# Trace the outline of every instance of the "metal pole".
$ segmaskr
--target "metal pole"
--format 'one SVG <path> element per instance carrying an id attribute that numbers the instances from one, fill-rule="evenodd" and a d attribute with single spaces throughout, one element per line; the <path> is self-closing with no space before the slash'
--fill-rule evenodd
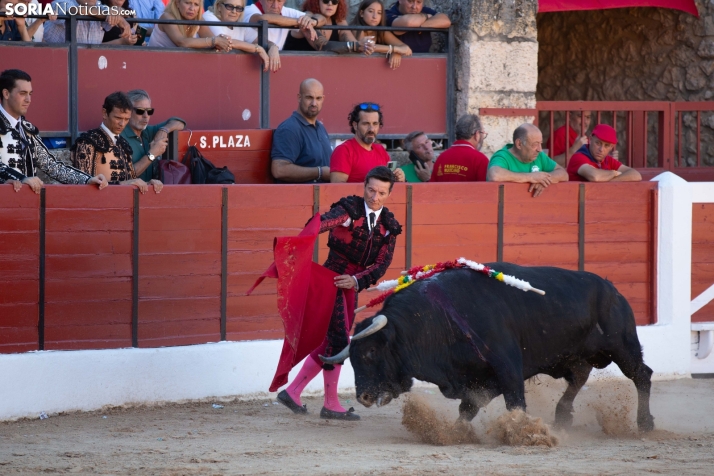
<path id="1" fill-rule="evenodd" d="M 260 113 L 260 127 L 263 129 L 270 129 L 270 71 L 263 71 L 261 67 Z M 258 31 L 258 43 L 268 52 L 268 23 L 265 21 L 261 21 Z"/>
<path id="2" fill-rule="evenodd" d="M 447 70 L 447 98 L 446 123 L 446 129 L 449 145 L 453 144 L 455 140 L 455 133 L 454 129 L 455 121 L 455 81 L 454 77 L 455 63 L 455 47 L 454 28 L 452 25 L 448 30 Z"/>
<path id="3" fill-rule="evenodd" d="M 77 32 L 77 19 L 74 15 L 65 21 L 65 27 L 66 39 L 69 43 L 69 58 L 68 56 L 69 65 L 69 129 L 71 137 L 71 144 L 75 142 L 78 136 L 78 55 Z M 67 21 L 70 21 L 68 26 Z"/>

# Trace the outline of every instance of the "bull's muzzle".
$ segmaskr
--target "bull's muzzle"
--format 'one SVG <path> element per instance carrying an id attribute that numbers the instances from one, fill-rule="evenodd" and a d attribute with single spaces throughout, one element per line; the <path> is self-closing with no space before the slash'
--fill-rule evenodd
<path id="1" fill-rule="evenodd" d="M 377 315 L 368 327 L 352 337 L 352 341 L 361 339 L 371 335 L 379 331 L 387 324 L 388 320 L 385 315 Z M 338 364 L 342 364 L 349 356 L 349 350 L 350 346 L 349 344 L 339 353 L 332 357 L 325 357 L 319 354 L 319 357 L 324 363 L 333 365 Z"/>

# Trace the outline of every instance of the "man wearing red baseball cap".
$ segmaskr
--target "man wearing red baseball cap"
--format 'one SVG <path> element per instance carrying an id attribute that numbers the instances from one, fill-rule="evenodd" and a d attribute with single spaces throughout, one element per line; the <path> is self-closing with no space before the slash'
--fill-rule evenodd
<path id="1" fill-rule="evenodd" d="M 642 181 L 641 174 L 636 170 L 626 166 L 610 155 L 617 143 L 617 133 L 610 125 L 600 124 L 595 127 L 589 144 L 585 144 L 571 158 L 568 164 L 567 169 L 570 181 L 606 182 L 611 181 Z"/>

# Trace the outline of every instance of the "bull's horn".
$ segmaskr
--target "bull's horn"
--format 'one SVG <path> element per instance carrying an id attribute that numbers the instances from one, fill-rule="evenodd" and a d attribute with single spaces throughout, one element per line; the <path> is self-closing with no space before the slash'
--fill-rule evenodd
<path id="1" fill-rule="evenodd" d="M 388 323 L 387 317 L 383 315 L 378 315 L 373 320 L 371 325 L 352 337 L 352 340 L 361 339 L 377 332 L 383 328 Z M 325 357 L 319 354 L 319 357 L 323 363 L 330 364 L 342 364 L 349 356 L 350 345 L 349 344 L 339 353 L 332 357 Z"/>
<path id="2" fill-rule="evenodd" d="M 336 355 L 332 357 L 325 357 L 319 354 L 319 357 L 323 363 L 334 365 L 337 364 L 342 364 L 349 356 L 349 351 L 350 345 L 348 344 L 341 352 Z"/>
<path id="3" fill-rule="evenodd" d="M 387 324 L 388 320 L 385 315 L 379 315 L 375 317 L 370 325 L 359 333 L 353 336 L 352 340 L 357 340 L 366 337 L 375 333 L 382 329 Z"/>

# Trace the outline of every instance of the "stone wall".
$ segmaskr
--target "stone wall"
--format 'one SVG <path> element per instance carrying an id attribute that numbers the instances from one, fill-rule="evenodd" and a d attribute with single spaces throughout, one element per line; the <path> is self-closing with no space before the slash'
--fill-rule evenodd
<path id="1" fill-rule="evenodd" d="M 669 101 L 709 101 L 714 95 L 714 0 L 697 0 L 700 18 L 674 10 L 651 8 L 639 8 L 539 14 L 537 20 L 539 49 L 537 100 Z M 694 114 L 684 113 L 683 118 L 683 159 L 688 166 L 696 165 L 696 123 Z M 714 165 L 714 114 L 702 113 L 701 146 L 703 164 Z M 648 161 L 652 166 L 656 156 L 657 129 L 651 125 Z"/>

